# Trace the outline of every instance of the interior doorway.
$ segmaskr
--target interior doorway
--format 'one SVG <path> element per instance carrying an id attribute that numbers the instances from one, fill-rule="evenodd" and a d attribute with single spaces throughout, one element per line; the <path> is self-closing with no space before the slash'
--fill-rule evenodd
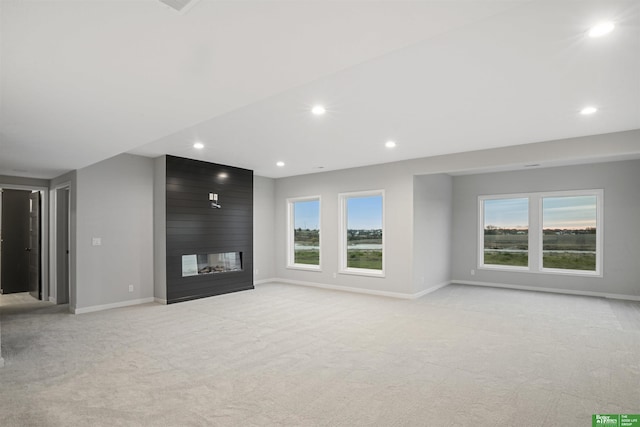
<path id="1" fill-rule="evenodd" d="M 0 294 L 21 294 L 48 302 L 49 296 L 48 259 L 49 255 L 48 222 L 48 188 L 28 185 L 10 184 L 0 183 Z"/>
<path id="2" fill-rule="evenodd" d="M 28 246 L 26 250 L 28 254 L 28 283 L 29 293 L 38 300 L 42 300 L 42 281 L 41 274 L 42 274 L 41 263 L 41 196 L 39 191 L 34 191 L 29 194 L 28 238 Z"/>
<path id="3" fill-rule="evenodd" d="M 7 294 L 29 292 L 30 274 L 30 197 L 32 192 L 28 190 L 3 189 L 1 193 L 2 203 L 0 226 L 0 241 L 1 245 L 0 254 L 0 263 L 1 267 L 0 282 L 2 293 Z"/>
<path id="4" fill-rule="evenodd" d="M 55 246 L 54 250 L 55 256 L 55 302 L 58 304 L 69 304 L 70 280 L 70 188 L 66 186 L 55 189 Z"/>

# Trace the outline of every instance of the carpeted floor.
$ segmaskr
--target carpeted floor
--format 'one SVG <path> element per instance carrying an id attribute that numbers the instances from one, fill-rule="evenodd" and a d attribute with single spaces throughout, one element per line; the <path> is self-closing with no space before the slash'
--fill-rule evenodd
<path id="1" fill-rule="evenodd" d="M 592 413 L 640 413 L 640 303 L 563 295 L 452 285 L 414 301 L 400 300 L 278 284 L 259 285 L 256 290 L 166 306 L 153 304 L 79 315 L 66 314 L 66 306 L 24 302 L 0 306 L 4 368 L 0 369 L 0 422 L 2 426 L 492 426 L 590 426 Z"/>

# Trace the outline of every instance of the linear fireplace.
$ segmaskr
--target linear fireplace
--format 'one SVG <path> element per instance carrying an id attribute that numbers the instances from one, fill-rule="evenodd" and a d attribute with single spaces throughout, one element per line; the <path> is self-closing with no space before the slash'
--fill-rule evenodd
<path id="1" fill-rule="evenodd" d="M 242 266 L 242 252 L 225 252 L 223 253 L 199 254 L 190 254 L 182 256 L 182 277 L 210 274 L 214 274 L 243 271 Z"/>

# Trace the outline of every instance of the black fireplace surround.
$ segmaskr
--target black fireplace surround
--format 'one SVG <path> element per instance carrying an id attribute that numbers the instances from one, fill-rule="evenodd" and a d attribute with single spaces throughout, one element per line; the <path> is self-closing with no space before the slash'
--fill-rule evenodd
<path id="1" fill-rule="evenodd" d="M 172 303 L 244 290 L 253 289 L 253 172 L 249 170 L 172 156 L 166 156 L 166 233 L 167 303 Z M 210 193 L 217 194 L 217 207 L 212 207 Z"/>

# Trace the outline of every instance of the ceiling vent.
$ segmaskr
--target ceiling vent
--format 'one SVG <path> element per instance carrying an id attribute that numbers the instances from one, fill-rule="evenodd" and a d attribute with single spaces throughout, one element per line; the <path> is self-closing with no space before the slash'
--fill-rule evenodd
<path id="1" fill-rule="evenodd" d="M 190 10 L 199 0 L 159 0 L 163 3 L 182 14 L 184 14 Z"/>

